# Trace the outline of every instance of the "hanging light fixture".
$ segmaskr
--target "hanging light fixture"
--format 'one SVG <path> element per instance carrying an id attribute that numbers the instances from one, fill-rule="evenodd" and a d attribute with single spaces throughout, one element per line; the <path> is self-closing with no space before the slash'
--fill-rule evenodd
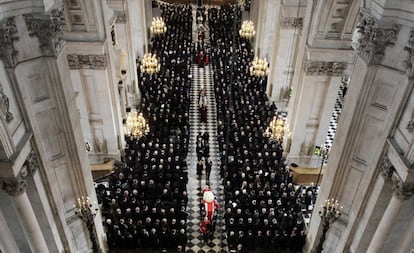
<path id="1" fill-rule="evenodd" d="M 262 77 L 267 76 L 269 72 L 269 63 L 268 63 L 266 58 L 261 59 L 256 56 L 251 64 L 250 69 L 250 74 L 255 76 Z"/>
<path id="2" fill-rule="evenodd" d="M 155 54 L 147 53 L 149 54 L 145 54 L 141 62 L 141 71 L 144 73 L 146 73 L 151 75 L 156 73 L 159 72 L 160 68 L 160 65 L 157 58 Z"/>
<path id="3" fill-rule="evenodd" d="M 151 25 L 150 29 L 151 33 L 157 36 L 158 35 L 160 35 L 166 32 L 167 28 L 165 24 L 165 23 L 161 17 L 154 17 L 151 23 Z"/>
<path id="4" fill-rule="evenodd" d="M 142 114 L 143 113 L 139 113 L 135 110 L 132 110 L 132 111 L 128 113 L 125 126 L 124 127 L 124 132 L 127 137 L 131 136 L 138 139 L 145 135 L 149 134 L 149 126 Z"/>
<path id="5" fill-rule="evenodd" d="M 285 134 L 286 132 L 289 136 L 290 135 L 287 124 L 285 124 L 285 121 L 281 118 L 276 117 L 278 116 L 274 116 L 268 127 L 266 129 L 264 135 L 273 141 L 282 141 Z"/>
<path id="6" fill-rule="evenodd" d="M 240 28 L 239 33 L 240 37 L 244 38 L 249 39 L 253 38 L 255 35 L 255 31 L 253 23 L 251 20 L 246 20 L 242 22 L 241 29 Z"/>

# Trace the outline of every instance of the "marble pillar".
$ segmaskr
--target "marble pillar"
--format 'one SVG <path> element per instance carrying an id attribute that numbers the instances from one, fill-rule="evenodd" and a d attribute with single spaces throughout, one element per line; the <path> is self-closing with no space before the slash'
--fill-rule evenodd
<path id="1" fill-rule="evenodd" d="M 127 29 L 125 24 L 128 20 L 128 1 L 111 1 L 105 2 L 92 0 L 76 6 L 75 2 L 70 2 L 66 7 L 67 28 L 65 32 L 65 50 L 72 84 L 76 97 L 76 104 L 79 111 L 84 141 L 89 143 L 91 148 L 88 152 L 90 164 L 101 164 L 111 159 L 120 159 L 120 151 L 123 146 L 120 136 L 122 135 L 122 111 L 120 103 L 118 84 L 122 78 L 124 83 L 132 84 L 135 68 L 129 64 L 130 60 L 135 64 L 134 52 L 129 53 L 125 40 L 133 41 L 126 35 L 131 34 L 123 32 Z M 75 22 L 69 18 L 72 14 L 78 16 L 81 21 Z M 120 55 L 123 48 L 126 53 L 124 57 L 125 61 L 121 62 Z M 90 22 L 80 22 L 88 19 Z"/>
<path id="2" fill-rule="evenodd" d="M 12 234 L 4 217 L 1 211 L 0 213 L 0 252 L 9 252 L 20 253 Z"/>
<path id="3" fill-rule="evenodd" d="M 14 94 L 19 105 L 18 109 L 24 117 L 24 123 L 33 137 L 33 141 L 36 145 L 38 160 L 41 165 L 40 174 L 42 180 L 36 181 L 43 183 L 49 197 L 43 204 L 54 210 L 53 217 L 49 216 L 50 224 L 56 225 L 59 234 L 56 238 L 62 240 L 55 245 L 62 245 L 59 251 L 76 252 L 89 252 L 88 232 L 74 223 L 70 224 L 69 220 L 73 215 L 73 206 L 78 196 L 87 195 L 95 202 L 96 198 L 90 167 L 85 148 L 78 111 L 75 100 L 76 96 L 71 82 L 63 32 L 64 16 L 63 6 L 51 5 L 54 9 L 43 12 L 19 14 L 12 19 L 14 38 L 8 43 L 12 50 L 2 54 L 1 58 L 5 64 L 8 79 L 12 84 Z M 15 206 L 24 231 L 33 252 L 48 252 L 48 246 L 39 226 L 40 219 L 36 216 L 30 201 L 32 201 L 25 192 L 11 199 Z M 101 222 L 95 223 L 101 247 L 105 249 L 105 236 Z M 21 148 L 21 144 L 17 142 L 16 147 Z"/>
<path id="4" fill-rule="evenodd" d="M 0 178 L 0 186 L 8 195 L 15 210 L 16 216 L 19 220 L 25 236 L 29 244 L 31 251 L 40 253 L 43 252 L 49 252 L 49 249 L 35 213 L 30 200 L 26 191 L 27 185 L 27 180 L 34 176 L 37 170 L 37 158 L 31 163 L 24 163 L 18 173 L 15 177 Z M 16 160 L 15 166 L 19 166 L 21 160 L 19 155 Z"/>
<path id="5" fill-rule="evenodd" d="M 398 244 L 396 253 L 402 253 L 411 252 L 410 249 L 411 251 L 414 247 L 414 216 L 411 216 L 410 219 L 411 219 L 410 223 L 407 228 L 407 229 L 403 235 L 399 244 Z"/>
<path id="6" fill-rule="evenodd" d="M 41 230 L 35 214 L 33 210 L 26 192 L 24 192 L 19 195 L 11 197 L 17 212 L 17 214 L 24 230 L 27 239 L 28 239 L 32 252 L 39 253 L 49 252 L 45 239 Z"/>
<path id="7" fill-rule="evenodd" d="M 377 253 L 381 252 L 384 247 L 391 232 L 394 224 L 398 217 L 399 212 L 404 202 L 404 199 L 396 194 L 394 194 L 391 199 L 376 230 L 371 241 L 369 246 L 366 252 L 369 253 Z"/>
<path id="8" fill-rule="evenodd" d="M 404 47 L 407 43 L 407 32 L 410 28 L 401 20 L 397 19 L 382 18 L 375 12 L 371 14 L 369 10 L 365 9 L 360 13 L 360 21 L 363 27 L 364 33 L 360 41 L 360 46 L 354 48 L 356 52 L 349 84 L 338 125 L 334 143 L 331 149 L 326 171 L 321 186 L 321 194 L 336 197 L 343 206 L 341 236 L 331 240 L 329 236 L 326 242 L 334 252 L 349 252 L 354 239 L 355 231 L 371 217 L 366 207 L 371 197 L 375 197 L 373 186 L 377 180 L 379 163 L 389 147 L 388 141 L 400 119 L 400 112 L 406 106 L 412 86 L 402 64 L 396 64 L 396 62 L 403 62 L 406 58 Z M 404 201 L 397 196 L 393 196 L 386 208 L 372 239 L 369 243 L 368 252 L 380 252 L 379 249 L 389 238 L 387 234 L 392 230 L 392 223 L 400 211 Z M 315 219 L 311 221 L 307 251 L 313 249 L 315 245 L 314 236 L 320 229 L 320 223 Z M 317 199 L 316 206 L 321 204 L 323 200 Z"/>
<path id="9" fill-rule="evenodd" d="M 373 235 L 378 226 L 379 222 L 381 221 L 382 215 L 386 209 L 389 202 L 392 196 L 392 186 L 391 177 L 395 170 L 386 155 L 384 155 L 379 166 L 380 176 L 378 176 L 372 188 L 370 197 L 365 205 L 363 215 L 360 219 L 359 226 L 355 230 L 350 248 L 351 251 L 361 253 L 366 252 Z"/>

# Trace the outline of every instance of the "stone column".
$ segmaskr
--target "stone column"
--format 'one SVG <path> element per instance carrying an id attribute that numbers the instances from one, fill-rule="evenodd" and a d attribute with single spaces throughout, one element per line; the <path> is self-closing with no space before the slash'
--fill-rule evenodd
<path id="1" fill-rule="evenodd" d="M 32 252 L 37 252 L 41 253 L 48 252 L 47 245 L 33 210 L 26 192 L 25 192 L 20 195 L 13 197 L 12 199 L 17 211 L 20 220 L 23 226 L 25 233 L 30 245 Z"/>
<path id="2" fill-rule="evenodd" d="M 262 44 L 264 34 L 265 16 L 266 12 L 264 9 L 267 4 L 267 0 L 263 1 L 257 1 L 259 5 L 255 6 L 255 10 L 257 11 L 257 16 L 254 15 L 253 23 L 255 24 L 256 35 L 253 43 L 254 51 L 255 56 L 261 57 L 262 58 L 265 56 L 261 55 L 261 49 L 260 47 Z"/>
<path id="3" fill-rule="evenodd" d="M 376 253 L 381 252 L 385 245 L 395 223 L 397 219 L 402 206 L 405 200 L 407 200 L 411 195 L 411 193 L 407 192 L 405 188 L 404 184 L 399 176 L 394 174 L 392 178 L 393 184 L 394 193 L 390 201 L 376 230 L 368 248 L 366 253 Z"/>
<path id="4" fill-rule="evenodd" d="M 313 154 L 315 146 L 320 146 L 324 144 L 329 125 L 336 100 L 339 87 L 341 83 L 340 79 L 347 65 L 347 62 L 314 60 L 309 59 L 304 61 L 304 75 L 299 86 L 293 91 L 294 95 L 293 101 L 297 101 L 297 105 L 293 107 L 289 106 L 293 110 L 288 112 L 294 114 L 289 123 L 292 127 L 292 142 L 289 156 L 291 161 L 295 162 L 304 167 L 319 168 L 321 161 L 319 157 Z M 321 52 L 307 52 L 312 58 L 316 59 L 321 56 Z"/>
<path id="5" fill-rule="evenodd" d="M 276 106 L 283 111 L 287 110 L 287 101 L 289 101 L 289 90 L 292 85 L 292 81 L 298 51 L 299 35 L 303 27 L 303 18 L 287 17 L 281 17 L 280 24 L 280 28 L 277 33 L 275 45 L 273 49 L 273 54 L 271 58 L 271 70 L 269 76 L 267 92 L 271 100 L 276 102 Z"/>
<path id="6" fill-rule="evenodd" d="M 65 20 L 63 6 L 45 11 L 19 15 L 13 18 L 15 39 L 11 41 L 7 53 L 0 54 L 5 66 L 16 97 L 28 128 L 33 135 L 33 141 L 36 145 L 39 163 L 42 168 L 40 175 L 47 191 L 48 199 L 44 203 L 54 210 L 51 224 L 57 224 L 59 236 L 64 244 L 65 252 L 89 252 L 90 244 L 87 231 L 78 223 L 69 223 L 74 213 L 73 206 L 78 196 L 86 195 L 90 197 L 92 202 L 97 201 L 90 167 L 85 149 L 78 109 L 75 102 L 76 97 L 70 75 L 63 31 Z M 12 200 L 17 210 L 30 245 L 32 252 L 49 252 L 42 232 L 39 228 L 39 223 L 26 193 L 21 193 Z M 101 247 L 104 248 L 105 240 L 105 235 L 101 222 L 96 222 L 96 228 Z M 23 181 L 18 179 L 8 185 L 25 185 Z"/>
<path id="7" fill-rule="evenodd" d="M 13 252 L 18 253 L 20 252 L 13 237 L 5 219 L 2 213 L 0 211 L 0 252 Z"/>
<path id="8" fill-rule="evenodd" d="M 3 178 L 1 182 L 3 190 L 10 196 L 13 203 L 15 207 L 17 215 L 21 223 L 26 237 L 30 245 L 32 252 L 37 252 L 41 253 L 45 252 L 49 252 L 46 242 L 29 199 L 25 191 L 26 189 L 26 180 L 23 176 L 27 172 L 20 172 L 20 175 L 14 178 Z"/>
<path id="9" fill-rule="evenodd" d="M 367 203 L 364 208 L 365 209 L 364 213 L 359 220 L 359 225 L 353 234 L 354 234 L 350 248 L 352 252 L 366 252 L 366 251 L 371 239 L 377 228 L 381 218 L 387 207 L 387 205 L 392 196 L 392 183 L 391 179 L 395 169 L 392 165 L 387 155 L 384 155 L 380 163 L 379 168 L 380 176 L 378 176 L 372 189 L 372 193 Z"/>
<path id="10" fill-rule="evenodd" d="M 413 246 L 414 240 L 414 218 L 412 215 L 410 224 L 404 234 L 404 236 L 400 242 L 396 252 L 399 253 L 406 253 L 413 249 L 414 245 Z"/>

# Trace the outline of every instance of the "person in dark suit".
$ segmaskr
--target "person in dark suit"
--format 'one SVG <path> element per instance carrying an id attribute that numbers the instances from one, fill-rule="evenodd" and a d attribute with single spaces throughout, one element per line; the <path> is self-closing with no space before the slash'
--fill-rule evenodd
<path id="1" fill-rule="evenodd" d="M 206 173 L 206 181 L 208 185 L 210 181 L 210 177 L 212 166 L 212 161 L 210 157 L 208 157 L 206 161 L 205 167 Z"/>
<path id="2" fill-rule="evenodd" d="M 200 159 L 197 163 L 196 174 L 197 172 L 198 179 L 201 179 L 203 168 L 204 158 Z"/>

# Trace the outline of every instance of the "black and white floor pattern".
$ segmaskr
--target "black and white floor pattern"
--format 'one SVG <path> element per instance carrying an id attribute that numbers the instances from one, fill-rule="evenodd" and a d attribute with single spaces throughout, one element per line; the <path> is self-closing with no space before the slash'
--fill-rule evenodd
<path id="1" fill-rule="evenodd" d="M 342 109 L 342 105 L 344 96 L 344 89 L 345 87 L 343 83 L 342 83 L 339 88 L 335 104 L 333 110 L 331 118 L 329 125 L 327 136 L 326 136 L 324 145 L 329 149 L 330 149 L 333 143 L 336 131 L 337 126 Z"/>
<path id="2" fill-rule="evenodd" d="M 206 176 L 204 171 L 201 179 L 197 179 L 196 170 L 197 157 L 196 150 L 196 138 L 199 133 L 203 134 L 208 131 L 209 137 L 208 141 L 210 148 L 209 154 L 213 164 L 210 179 L 210 187 L 214 192 L 218 201 L 222 207 L 224 206 L 223 192 L 223 188 L 219 171 L 220 165 L 220 159 L 217 138 L 217 126 L 216 103 L 213 88 L 213 73 L 210 64 L 201 69 L 198 65 L 193 64 L 191 70 L 192 79 L 191 92 L 190 117 L 190 129 L 189 152 L 187 158 L 188 170 L 188 183 L 187 188 L 189 200 L 187 208 L 189 216 L 188 215 L 187 230 L 188 240 L 186 252 L 192 252 L 196 253 L 203 252 L 228 252 L 226 246 L 224 218 L 223 216 L 224 212 L 223 208 L 219 210 L 216 228 L 213 239 L 207 244 L 204 243 L 200 228 L 201 217 L 200 212 L 201 198 L 202 200 L 201 192 L 206 186 Z M 207 114 L 207 123 L 201 122 L 201 118 L 198 107 L 198 93 L 203 86 L 207 92 L 208 107 Z M 197 39 L 193 32 L 193 42 Z M 195 10 L 193 14 L 195 18 Z"/>

